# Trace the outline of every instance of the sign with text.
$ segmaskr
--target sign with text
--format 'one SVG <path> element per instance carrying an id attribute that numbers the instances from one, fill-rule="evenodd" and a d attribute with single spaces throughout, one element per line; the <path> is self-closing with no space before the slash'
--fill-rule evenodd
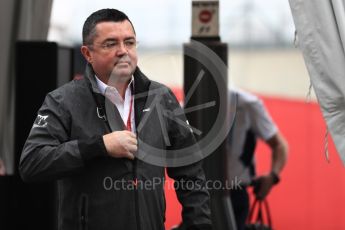
<path id="1" fill-rule="evenodd" d="M 214 0 L 204 1 L 198 0 L 192 2 L 192 36 L 195 37 L 215 37 L 219 36 L 219 2 L 218 0 Z"/>

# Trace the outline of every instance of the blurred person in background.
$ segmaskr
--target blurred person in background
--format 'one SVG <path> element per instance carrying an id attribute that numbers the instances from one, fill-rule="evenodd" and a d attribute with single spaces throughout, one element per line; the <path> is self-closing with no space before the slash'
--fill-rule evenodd
<path id="1" fill-rule="evenodd" d="M 238 181 L 241 185 L 231 190 L 230 194 L 234 213 L 238 230 L 244 229 L 249 210 L 249 199 L 247 189 L 248 186 L 254 186 L 254 192 L 256 199 L 263 200 L 270 192 L 273 186 L 277 185 L 280 179 L 280 174 L 287 161 L 287 143 L 270 116 L 262 101 L 256 96 L 250 93 L 236 89 L 230 89 L 231 96 L 236 98 L 237 103 L 235 119 L 233 126 L 228 136 L 227 144 L 228 152 L 228 180 L 234 182 Z M 270 148 L 271 154 L 271 167 L 268 173 L 261 175 L 256 175 L 255 170 L 255 162 L 254 155 L 257 138 L 261 139 Z"/>

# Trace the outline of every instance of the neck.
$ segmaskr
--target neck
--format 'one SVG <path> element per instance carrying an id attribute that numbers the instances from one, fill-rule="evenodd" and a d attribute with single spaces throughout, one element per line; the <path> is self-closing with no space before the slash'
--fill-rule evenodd
<path id="1" fill-rule="evenodd" d="M 121 76 L 123 77 L 115 77 L 117 78 L 110 77 L 106 82 L 102 80 L 104 82 L 108 85 L 113 87 L 117 89 L 118 92 L 124 100 L 126 90 L 130 81 L 132 76 L 125 77 Z"/>
<path id="2" fill-rule="evenodd" d="M 126 76 L 117 76 L 113 75 L 107 76 L 99 74 L 98 76 L 96 73 L 96 75 L 99 79 L 100 80 L 107 85 L 116 88 L 118 92 L 123 99 L 125 98 L 125 93 L 130 81 L 131 81 L 132 77 L 132 75 Z"/>
<path id="3" fill-rule="evenodd" d="M 124 100 L 125 96 L 125 93 L 129 83 L 129 81 L 124 82 L 118 83 L 112 87 L 115 87 L 116 88 L 120 95 Z"/>

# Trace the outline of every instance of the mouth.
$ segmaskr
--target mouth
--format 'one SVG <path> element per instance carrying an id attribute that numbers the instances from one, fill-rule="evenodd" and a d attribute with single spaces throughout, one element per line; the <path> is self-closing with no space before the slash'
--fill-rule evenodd
<path id="1" fill-rule="evenodd" d="M 128 66 L 131 64 L 128 62 L 119 62 L 115 63 L 115 66 Z"/>
<path id="2" fill-rule="evenodd" d="M 127 55 L 126 55 L 119 57 L 115 62 L 115 66 L 130 66 L 131 62 L 131 60 L 129 56 Z"/>
<path id="3" fill-rule="evenodd" d="M 115 68 L 119 69 L 117 70 L 122 69 L 129 69 L 129 66 L 131 66 L 127 63 L 119 63 L 115 65 Z"/>

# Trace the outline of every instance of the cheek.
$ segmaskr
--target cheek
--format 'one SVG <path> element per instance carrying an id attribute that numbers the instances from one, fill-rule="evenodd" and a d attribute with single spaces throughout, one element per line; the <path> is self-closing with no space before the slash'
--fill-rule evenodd
<path id="1" fill-rule="evenodd" d="M 101 56 L 103 57 L 98 57 L 97 62 L 98 65 L 103 67 L 112 66 L 114 65 L 114 58 L 109 56 Z"/>
<path id="2" fill-rule="evenodd" d="M 101 75 L 106 74 L 110 71 L 111 71 L 114 65 L 114 60 L 106 57 L 99 57 L 93 61 L 92 65 L 96 73 L 101 74 Z"/>
<path id="3" fill-rule="evenodd" d="M 134 53 L 129 54 L 133 65 L 136 66 L 138 61 L 137 53 L 136 52 Z"/>

